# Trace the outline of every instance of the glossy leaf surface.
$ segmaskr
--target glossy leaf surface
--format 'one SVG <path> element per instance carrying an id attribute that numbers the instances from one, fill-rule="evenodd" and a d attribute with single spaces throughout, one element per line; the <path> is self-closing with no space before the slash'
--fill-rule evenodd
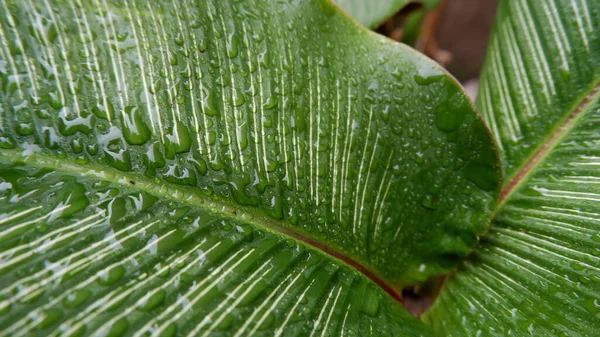
<path id="1" fill-rule="evenodd" d="M 384 282 L 397 288 L 449 270 L 474 247 L 477 235 L 483 232 L 498 190 L 499 167 L 489 134 L 457 84 L 428 59 L 359 27 L 327 1 L 173 1 L 1 1 L 3 17 L 0 21 L 0 191 L 0 238 L 2 301 L 1 318 L 7 335 L 34 333 L 120 335 L 164 334 L 329 336 L 426 335 L 428 330 L 359 272 L 297 241 L 308 241 L 357 264 Z"/>
<path id="2" fill-rule="evenodd" d="M 198 194 L 221 205 L 248 211 L 266 226 L 287 228 L 353 258 L 397 286 L 418 281 L 449 269 L 474 246 L 477 234 L 483 232 L 497 189 L 498 170 L 488 134 L 457 84 L 434 64 L 405 47 L 380 38 L 350 22 L 327 2 L 306 2 L 276 5 L 270 1 L 251 3 L 182 3 L 166 7 L 143 3 L 84 4 L 74 0 L 59 6 L 33 2 L 5 3 L 11 18 L 2 22 L 6 42 L 2 125 L 3 147 L 31 151 L 137 174 L 165 183 L 198 188 Z"/>
<path id="3" fill-rule="evenodd" d="M 54 158 L 33 155 L 24 163 L 0 162 L 1 189 L 0 264 L 0 316 L 1 336 L 175 336 L 363 336 L 374 335 L 397 336 L 430 336 L 427 328 L 404 310 L 395 300 L 367 278 L 339 261 L 292 239 L 257 226 L 248 215 L 240 217 L 210 209 L 193 191 L 163 185 L 159 188 L 150 180 L 133 177 L 111 169 L 104 170 Z M 12 159 L 4 153 L 3 160 Z"/>
<path id="4" fill-rule="evenodd" d="M 515 0 L 501 2 L 477 101 L 500 144 L 504 167 L 512 178 L 506 182 L 502 202 L 494 217 L 490 231 L 471 259 L 446 281 L 440 297 L 424 318 L 441 336 L 592 336 L 597 334 L 600 323 L 600 177 L 598 169 L 600 150 L 600 4 L 596 1 L 536 1 Z"/>
<path id="5" fill-rule="evenodd" d="M 523 167 L 550 138 L 567 130 L 557 130 L 570 115 L 574 113 L 582 99 L 592 93 L 597 84 L 600 73 L 600 48 L 598 28 L 598 2 L 585 0 L 556 0 L 545 2 L 513 0 L 499 6 L 495 26 L 489 44 L 489 51 L 484 68 L 477 102 L 497 142 L 501 155 L 506 185 L 519 172 L 523 172 Z"/>

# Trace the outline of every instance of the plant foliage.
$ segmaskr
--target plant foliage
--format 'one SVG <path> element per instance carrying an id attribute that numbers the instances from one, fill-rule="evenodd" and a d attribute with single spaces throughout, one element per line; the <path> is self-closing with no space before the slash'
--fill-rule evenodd
<path id="1" fill-rule="evenodd" d="M 481 119 L 454 79 L 433 62 L 409 48 L 369 32 L 327 0 L 293 1 L 212 1 L 0 0 L 0 336 L 523 336 L 593 336 L 600 325 L 599 145 L 600 81 L 600 2 L 593 0 L 508 0 L 500 3 L 476 102 L 485 117 Z M 401 289 L 449 272 L 440 295 L 421 321 L 409 315 L 395 298 Z M 378 1 L 366 7 L 364 1 L 341 0 L 338 4 L 365 26 L 374 27 L 408 1 Z M 507 179 L 500 183 L 501 166 Z M 424 1 L 427 9 L 437 1 Z"/>
<path id="2" fill-rule="evenodd" d="M 498 12 L 479 89 L 478 103 L 497 141 L 506 175 L 501 202 L 494 215 L 491 228 L 471 258 L 448 279 L 438 300 L 425 318 L 441 336 L 595 336 L 600 326 L 600 175 L 598 169 L 600 154 L 600 26 L 600 1 L 537 1 L 513 0 L 501 2 Z"/>
<path id="3" fill-rule="evenodd" d="M 407 47 L 379 37 L 351 21 L 328 1 L 177 1 L 173 2 L 121 1 L 24 1 L 1 1 L 0 42 L 0 325 L 4 336 L 93 335 L 308 336 L 429 335 L 429 328 L 408 314 L 382 287 L 390 292 L 450 270 L 474 248 L 479 234 L 484 233 L 499 190 L 499 166 L 490 134 L 457 83 L 439 67 Z M 379 285 L 348 265 L 358 267 Z"/>

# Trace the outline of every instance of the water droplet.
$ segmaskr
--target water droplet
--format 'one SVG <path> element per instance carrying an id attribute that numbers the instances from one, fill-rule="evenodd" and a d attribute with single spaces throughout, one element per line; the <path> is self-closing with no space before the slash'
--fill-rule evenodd
<path id="1" fill-rule="evenodd" d="M 372 317 L 376 316 L 379 309 L 379 298 L 376 292 L 369 284 L 365 285 L 365 290 L 363 295 L 361 311 L 366 314 Z"/>
<path id="2" fill-rule="evenodd" d="M 73 135 L 77 132 L 81 132 L 85 134 L 89 134 L 93 131 L 94 115 L 84 111 L 82 111 L 78 114 L 72 114 L 68 108 L 62 108 L 59 114 L 59 131 L 62 135 L 67 136 Z"/>
<path id="3" fill-rule="evenodd" d="M 238 90 L 234 88 L 233 91 L 232 96 L 233 94 L 232 101 L 233 106 L 238 106 L 242 105 L 245 101 L 244 95 L 243 94 L 241 90 Z"/>
<path id="4" fill-rule="evenodd" d="M 168 55 L 168 61 L 171 66 L 175 66 L 179 63 L 178 62 L 177 54 L 169 50 L 167 51 Z"/>
<path id="5" fill-rule="evenodd" d="M 127 171 L 131 170 L 131 161 L 130 152 L 126 150 L 124 141 L 121 130 L 113 125 L 107 134 L 102 135 L 98 137 L 98 141 L 101 145 L 104 151 L 105 159 L 106 163 L 115 168 L 123 171 Z"/>
<path id="6" fill-rule="evenodd" d="M 231 34 L 229 37 L 226 48 L 228 48 L 226 52 L 228 57 L 231 58 L 235 58 L 238 54 L 238 43 L 236 38 L 234 34 Z"/>
<path id="7" fill-rule="evenodd" d="M 278 102 L 276 97 L 273 95 L 271 95 L 266 101 L 263 105 L 264 109 L 271 109 L 276 107 Z"/>
<path id="8" fill-rule="evenodd" d="M 176 164 L 171 164 L 173 165 L 168 165 L 166 169 L 163 174 L 164 179 L 167 181 L 178 184 L 185 185 L 195 186 L 197 182 L 197 178 L 194 170 L 184 166 Z"/>
<path id="9" fill-rule="evenodd" d="M 63 301 L 63 305 L 67 308 L 74 308 L 80 305 L 86 301 L 90 296 L 92 293 L 88 290 L 84 289 L 80 289 L 71 293 L 65 297 Z"/>
<path id="10" fill-rule="evenodd" d="M 37 109 L 36 108 L 35 113 L 38 117 L 38 118 L 43 119 L 47 119 L 51 117 L 50 113 L 45 109 Z"/>
<path id="11" fill-rule="evenodd" d="M 147 294 L 139 300 L 138 304 L 141 311 L 149 311 L 162 303 L 166 295 L 166 291 L 162 289 L 158 289 L 157 291 L 154 291 Z"/>
<path id="12" fill-rule="evenodd" d="M 121 336 L 127 331 L 129 327 L 129 323 L 127 319 L 128 318 L 123 317 L 112 324 L 104 336 L 105 337 L 119 337 Z"/>
<path id="13" fill-rule="evenodd" d="M 451 132 L 456 130 L 460 125 L 463 119 L 465 112 L 469 111 L 469 108 L 467 99 L 464 95 L 457 93 L 444 103 L 438 106 L 435 111 L 436 116 L 435 123 L 437 128 L 445 132 Z"/>
<path id="14" fill-rule="evenodd" d="M 146 124 L 143 119 L 139 109 L 135 106 L 127 106 L 124 110 L 124 112 L 120 114 L 122 129 L 124 137 L 127 142 L 132 145 L 139 145 L 143 144 L 149 140 L 151 136 L 151 132 Z"/>
<path id="15" fill-rule="evenodd" d="M 53 91 L 49 91 L 45 99 L 49 103 L 51 107 L 57 110 L 58 110 L 64 107 L 64 102 L 58 92 Z"/>
<path id="16" fill-rule="evenodd" d="M 190 133 L 187 127 L 180 121 L 175 121 L 175 125 L 171 128 L 171 133 L 166 135 L 166 139 L 165 143 L 166 153 L 167 158 L 172 159 L 174 158 L 175 154 L 179 153 L 188 152 L 191 147 L 191 140 Z"/>
<path id="17" fill-rule="evenodd" d="M 0 148 L 5 149 L 13 149 L 17 146 L 16 145 L 15 141 L 8 136 L 6 136 L 0 135 Z"/>
<path id="18" fill-rule="evenodd" d="M 440 70 L 435 67 L 431 65 L 424 65 L 419 69 L 419 73 L 416 75 L 414 75 L 415 82 L 420 85 L 427 85 L 441 81 L 444 77 Z"/>
<path id="19" fill-rule="evenodd" d="M 16 131 L 19 135 L 23 136 L 27 136 L 32 134 L 34 130 L 34 126 L 32 122 L 27 122 L 25 123 L 17 123 L 16 126 Z"/>
<path id="20" fill-rule="evenodd" d="M 78 154 L 82 152 L 84 148 L 84 146 L 83 141 L 79 138 L 72 138 L 70 142 L 71 150 L 72 148 L 73 153 Z"/>
<path id="21" fill-rule="evenodd" d="M 48 327 L 55 323 L 63 316 L 63 312 L 61 310 L 57 309 L 46 309 L 48 310 L 44 310 L 42 314 L 42 318 L 36 326 L 37 327 L 35 328 L 40 330 Z"/>
<path id="22" fill-rule="evenodd" d="M 184 45 L 184 38 L 182 33 L 181 32 L 177 32 L 176 36 L 174 40 L 174 41 L 177 45 L 182 46 Z"/>
<path id="23" fill-rule="evenodd" d="M 89 201 L 85 195 L 85 188 L 82 184 L 75 183 L 64 191 L 62 195 L 58 198 L 58 202 L 55 207 L 47 221 L 49 223 L 55 220 L 60 219 L 67 218 L 71 216 L 75 213 L 85 208 L 89 205 Z"/>
<path id="24" fill-rule="evenodd" d="M 108 102 L 107 101 L 106 106 L 96 106 L 92 108 L 92 111 L 95 116 L 99 118 L 107 120 L 114 115 L 114 109 L 112 103 Z"/>
<path id="25" fill-rule="evenodd" d="M 119 280 L 124 276 L 125 272 L 124 266 L 118 265 L 107 270 L 105 269 L 100 271 L 99 273 L 99 277 L 98 282 L 102 285 L 110 285 Z"/>
<path id="26" fill-rule="evenodd" d="M 464 167 L 463 172 L 464 177 L 468 180 L 474 183 L 483 190 L 488 191 L 494 190 L 498 185 L 498 173 L 496 169 L 492 167 L 488 166 L 484 166 L 473 162 L 470 162 Z"/>
<path id="27" fill-rule="evenodd" d="M 597 316 L 600 312 L 600 299 L 596 298 L 586 298 L 586 299 L 580 302 L 579 304 L 589 311 L 592 315 Z"/>

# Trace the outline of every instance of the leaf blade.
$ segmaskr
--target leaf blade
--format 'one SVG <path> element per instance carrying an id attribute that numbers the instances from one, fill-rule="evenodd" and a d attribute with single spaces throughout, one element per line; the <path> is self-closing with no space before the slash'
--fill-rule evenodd
<path id="1" fill-rule="evenodd" d="M 493 222 L 490 231 L 469 261 L 447 280 L 438 300 L 424 318 L 438 333 L 444 333 L 450 336 L 475 336 L 478 332 L 492 336 L 502 336 L 511 333 L 542 335 L 587 335 L 595 333 L 600 320 L 600 307 L 596 305 L 600 296 L 600 288 L 597 281 L 600 277 L 598 266 L 600 252 L 597 202 L 593 201 L 598 192 L 597 179 L 590 169 L 566 170 L 561 166 L 556 166 L 556 159 L 567 160 L 574 164 L 586 164 L 585 154 L 590 152 L 571 145 L 573 140 L 583 136 L 589 139 L 590 130 L 599 125 L 596 118 L 587 118 L 587 122 L 580 124 L 531 176 L 505 203 Z M 595 116 L 600 108 L 599 95 L 586 111 L 587 117 Z M 577 170 L 582 173 L 587 171 L 586 175 L 576 175 Z"/>
<path id="2" fill-rule="evenodd" d="M 554 132 L 559 132 L 560 121 L 567 117 L 577 106 L 576 102 L 580 101 L 592 91 L 600 74 L 597 69 L 598 58 L 597 31 L 593 23 L 597 18 L 595 6 L 586 1 L 537 3 L 525 1 L 513 1 L 499 6 L 488 55 L 483 71 L 477 104 L 481 109 L 499 145 L 507 183 L 535 152 L 539 145 Z M 576 12 L 575 20 L 567 22 L 564 17 Z M 548 21 L 547 25 L 543 24 L 544 20 Z"/>
<path id="3" fill-rule="evenodd" d="M 228 217 L 195 203 L 169 200 L 166 196 L 169 190 L 155 196 L 135 188 L 126 180 L 99 180 L 64 171 L 64 167 L 50 168 L 37 160 L 33 163 L 0 161 L 0 171 L 5 180 L 1 198 L 18 198 L 28 194 L 27 202 L 2 206 L 3 218 L 0 227 L 2 297 L 0 321 L 3 336 L 36 336 L 107 333 L 117 335 L 192 333 L 207 336 L 283 336 L 347 334 L 352 331 L 421 336 L 431 335 L 428 329 L 402 309 L 396 301 L 360 273 L 315 249 L 232 216 Z M 11 238 L 6 236 L 6 231 L 27 226 L 38 229 Z M 89 175 L 111 177 L 111 172 L 99 171 Z M 18 181 L 28 179 L 28 185 Z M 78 203 L 84 197 L 88 203 Z"/>
<path id="4" fill-rule="evenodd" d="M 5 147 L 19 147 L 27 153 L 38 151 L 129 171 L 163 182 L 195 187 L 217 208 L 237 207 L 334 249 L 358 262 L 397 288 L 448 270 L 475 245 L 476 235 L 483 232 L 497 192 L 498 169 L 494 149 L 485 128 L 457 84 L 439 68 L 406 47 L 391 43 L 352 23 L 326 0 L 288 4 L 256 1 L 254 11 L 251 3 L 177 3 L 173 6 L 131 1 L 115 4 L 67 1 L 63 12 L 48 5 L 29 1 L 6 3 L 12 19 L 1 24 L 9 41 L 17 41 L 12 62 L 1 75 L 6 86 L 3 98 L 2 131 Z M 424 236 L 441 243 L 432 246 Z M 419 100 L 420 95 L 429 99 L 431 104 Z M 473 213 L 464 212 L 465 207 L 472 207 Z"/>
<path id="5" fill-rule="evenodd" d="M 600 246 L 594 236 L 599 232 L 597 203 L 590 202 L 598 194 L 597 174 L 591 165 L 598 150 L 594 129 L 599 108 L 598 81 L 599 75 L 595 65 L 600 61 L 600 34 L 595 23 L 600 19 L 600 8 L 596 2 L 566 1 L 535 2 L 520 0 L 500 4 L 480 88 L 479 104 L 499 144 L 505 170 L 510 178 L 506 183 L 488 235 L 482 239 L 482 244 L 469 261 L 447 280 L 438 300 L 423 318 L 438 332 L 453 336 L 474 336 L 478 334 L 500 336 L 508 334 L 529 335 L 585 335 L 594 334 L 600 318 L 595 304 L 600 296 L 600 289 L 595 281 L 600 275 L 597 265 Z M 563 20 L 570 13 L 577 13 L 572 20 Z M 541 24 L 543 18 L 549 19 L 547 24 Z"/>

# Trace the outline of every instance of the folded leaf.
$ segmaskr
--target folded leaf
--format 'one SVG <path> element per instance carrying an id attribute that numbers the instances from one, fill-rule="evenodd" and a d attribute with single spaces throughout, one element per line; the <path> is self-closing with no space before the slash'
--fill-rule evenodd
<path id="1" fill-rule="evenodd" d="M 600 175 L 597 168 L 600 156 L 599 120 L 600 104 L 600 3 L 596 1 L 538 1 L 514 0 L 501 2 L 480 87 L 478 102 L 502 148 L 501 152 L 508 175 L 513 177 L 506 184 L 501 205 L 496 212 L 489 234 L 482 239 L 482 245 L 457 272 L 447 279 L 439 298 L 423 318 L 442 336 L 592 336 L 598 333 L 600 321 Z"/>

